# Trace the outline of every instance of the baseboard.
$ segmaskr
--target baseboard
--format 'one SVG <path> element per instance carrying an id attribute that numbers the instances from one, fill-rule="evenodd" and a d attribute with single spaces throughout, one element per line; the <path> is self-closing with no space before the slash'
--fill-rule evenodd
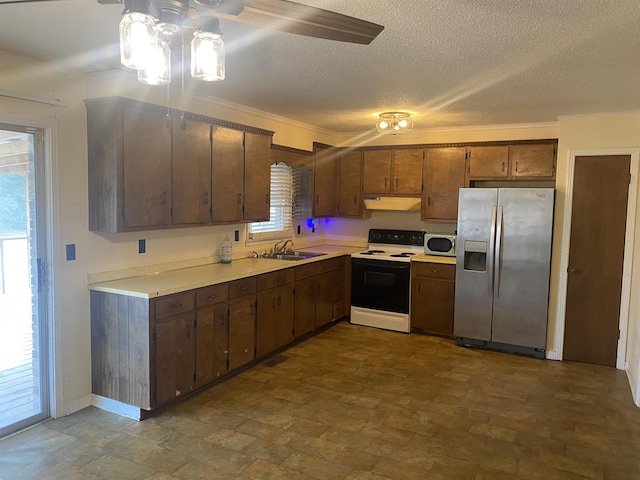
<path id="1" fill-rule="evenodd" d="M 73 401 L 69 403 L 63 404 L 63 416 L 69 415 L 77 412 L 92 405 L 91 394 L 90 394 Z"/>
<path id="2" fill-rule="evenodd" d="M 551 351 L 547 350 L 546 353 L 546 359 L 560 361 L 561 359 L 559 356 L 557 351 Z"/>
<path id="3" fill-rule="evenodd" d="M 140 421 L 142 417 L 140 408 L 136 407 L 111 399 L 94 394 L 92 394 L 92 399 L 91 404 L 96 407 L 106 411 L 130 418 L 135 420 Z"/>
<path id="4" fill-rule="evenodd" d="M 631 368 L 629 363 L 626 363 L 626 367 L 625 369 L 631 390 L 633 401 L 636 406 L 640 407 L 640 394 L 638 380 L 639 372 L 635 371 Z M 640 371 L 640 364 L 639 369 Z"/>

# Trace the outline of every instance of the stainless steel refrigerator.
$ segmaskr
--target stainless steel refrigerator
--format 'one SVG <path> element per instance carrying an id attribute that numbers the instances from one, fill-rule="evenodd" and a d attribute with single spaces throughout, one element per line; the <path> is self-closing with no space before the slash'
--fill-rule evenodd
<path id="1" fill-rule="evenodd" d="M 457 344 L 512 352 L 544 358 L 547 324 L 554 195 L 554 188 L 462 188 L 459 194 L 459 209 L 456 245 L 456 267 L 454 333 Z"/>

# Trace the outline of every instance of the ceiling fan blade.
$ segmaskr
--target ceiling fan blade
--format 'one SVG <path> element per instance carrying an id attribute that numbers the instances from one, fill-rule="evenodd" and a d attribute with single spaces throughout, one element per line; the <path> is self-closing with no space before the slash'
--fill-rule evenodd
<path id="1" fill-rule="evenodd" d="M 32 3 L 40 3 L 45 2 L 60 1 L 62 0 L 0 0 L 0 5 L 5 4 L 13 4 Z"/>
<path id="2" fill-rule="evenodd" d="M 238 15 L 225 13 L 215 10 L 211 11 L 212 15 L 225 19 L 294 34 L 351 43 L 370 44 L 385 27 L 370 22 L 330 11 L 285 0 L 243 0 L 244 8 Z"/>

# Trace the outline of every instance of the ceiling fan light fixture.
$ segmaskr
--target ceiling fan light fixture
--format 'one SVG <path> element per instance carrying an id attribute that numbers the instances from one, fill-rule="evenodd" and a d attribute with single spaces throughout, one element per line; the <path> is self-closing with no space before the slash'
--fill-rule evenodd
<path id="1" fill-rule="evenodd" d="M 155 19 L 149 12 L 149 0 L 126 0 L 125 6 L 119 26 L 121 62 L 126 67 L 138 70 L 145 67 L 145 63 L 149 57 L 149 52 L 156 36 L 155 25 Z"/>
<path id="2" fill-rule="evenodd" d="M 376 123 L 376 128 L 380 133 L 387 134 L 399 134 L 406 133 L 412 130 L 413 126 L 413 122 L 410 113 L 406 112 L 383 112 L 378 115 L 378 120 Z"/>
<path id="3" fill-rule="evenodd" d="M 218 19 L 213 17 L 207 17 L 205 24 L 194 32 L 193 38 L 191 42 L 191 74 L 193 78 L 205 81 L 217 81 L 224 80 L 225 76 L 225 50 Z"/>
<path id="4" fill-rule="evenodd" d="M 148 61 L 145 68 L 138 70 L 138 80 L 142 83 L 149 85 L 168 85 L 171 81 L 171 56 L 169 44 L 166 40 L 156 38 L 152 45 Z"/>

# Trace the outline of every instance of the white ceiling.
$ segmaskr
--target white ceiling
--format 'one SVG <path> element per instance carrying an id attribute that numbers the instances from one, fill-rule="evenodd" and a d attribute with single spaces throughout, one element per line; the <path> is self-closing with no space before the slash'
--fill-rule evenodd
<path id="1" fill-rule="evenodd" d="M 213 84 L 189 81 L 185 87 L 213 96 L 333 131 L 364 132 L 372 129 L 375 113 L 399 109 L 414 112 L 416 129 L 557 121 L 557 116 L 606 112 L 640 111 L 640 1 L 628 0 L 298 0 L 302 3 L 369 20 L 386 28 L 370 45 L 355 45 L 280 33 L 221 20 L 227 48 L 226 80 Z M 123 6 L 98 4 L 95 0 L 63 0 L 0 6 L 0 50 L 88 72 L 107 66 L 118 69 L 118 23 Z"/>

